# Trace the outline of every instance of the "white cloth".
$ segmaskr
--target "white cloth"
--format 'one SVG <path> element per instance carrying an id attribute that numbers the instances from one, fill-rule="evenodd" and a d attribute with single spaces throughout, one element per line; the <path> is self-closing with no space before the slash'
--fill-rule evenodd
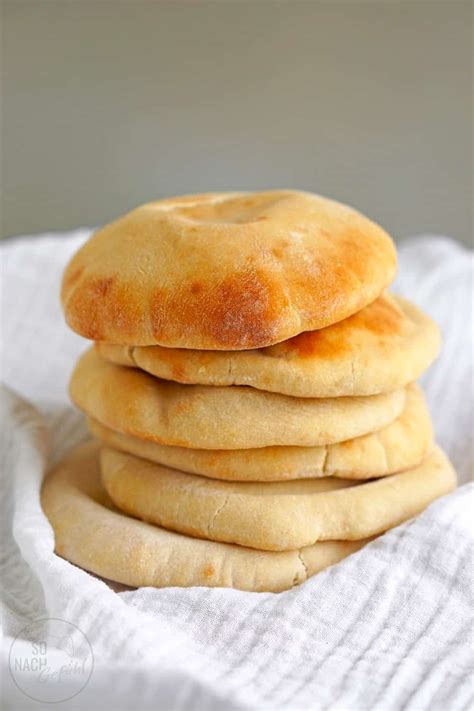
<path id="1" fill-rule="evenodd" d="M 458 710 L 471 708 L 474 701 L 472 682 L 472 483 L 431 505 L 421 516 L 386 534 L 356 554 L 288 592 L 275 595 L 206 588 L 114 590 L 108 585 L 53 554 L 53 533 L 39 506 L 39 490 L 45 467 L 86 434 L 81 416 L 67 403 L 67 381 L 73 362 L 86 343 L 64 326 L 58 301 L 60 274 L 67 260 L 88 234 L 84 231 L 12 240 L 2 245 L 2 378 L 12 390 L 1 393 L 3 465 L 1 470 L 3 667 L 5 708 L 38 708 L 38 703 L 24 696 L 12 682 L 7 660 L 12 639 L 28 621 L 54 617 L 73 622 L 86 634 L 94 650 L 95 667 L 88 685 L 71 701 L 58 704 L 56 708 L 92 709 L 305 709 Z M 397 288 L 429 312 L 441 326 L 444 337 L 443 353 L 423 379 L 439 440 L 456 466 L 461 482 L 468 482 L 471 463 L 471 430 L 472 336 L 470 304 L 473 273 L 472 254 L 446 238 L 424 237 L 402 244 Z"/>

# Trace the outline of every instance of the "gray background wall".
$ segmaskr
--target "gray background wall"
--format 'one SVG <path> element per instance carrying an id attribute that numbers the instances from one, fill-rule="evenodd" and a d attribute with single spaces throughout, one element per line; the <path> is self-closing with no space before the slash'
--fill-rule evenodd
<path id="1" fill-rule="evenodd" d="M 7 0 L 3 5 L 3 180 L 2 205 L 4 235 L 103 223 L 143 201 L 176 193 L 222 189 L 294 186 L 320 192 L 351 203 L 381 222 L 396 238 L 423 231 L 446 233 L 468 243 L 472 225 L 471 2 L 432 0 L 315 1 L 284 0 L 146 1 L 136 0 Z"/>

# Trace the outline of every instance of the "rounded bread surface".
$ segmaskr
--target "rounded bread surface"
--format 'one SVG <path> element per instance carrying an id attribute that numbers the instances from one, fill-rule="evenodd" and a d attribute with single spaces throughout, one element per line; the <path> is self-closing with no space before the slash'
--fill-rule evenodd
<path id="1" fill-rule="evenodd" d="M 289 190 L 250 193 L 212 193 L 179 197 L 153 202 L 139 207 L 96 232 L 72 258 L 64 273 L 61 296 L 65 317 L 71 328 L 86 338 L 127 345 L 160 345 L 178 348 L 233 350 L 258 348 L 282 341 L 304 331 L 318 329 L 346 318 L 377 298 L 393 279 L 396 271 L 396 252 L 393 242 L 383 229 L 350 207 L 311 193 Z"/>
<path id="2" fill-rule="evenodd" d="M 304 550 L 279 553 L 273 553 L 183 536 L 128 517 L 115 510 L 100 481 L 97 444 L 89 442 L 72 450 L 46 477 L 41 496 L 43 509 L 54 530 L 56 553 L 76 565 L 104 578 L 135 587 L 196 586 L 231 587 L 249 591 L 282 591 L 304 582 L 307 578 L 358 550 L 366 541 L 349 542 L 335 541 L 321 543 Z"/>
<path id="3" fill-rule="evenodd" d="M 415 380 L 427 369 L 439 352 L 440 342 L 439 329 L 431 319 L 413 304 L 402 298 L 384 294 L 357 313 L 344 320 L 316 331 L 309 331 L 272 346 L 259 349 L 240 351 L 210 351 L 181 348 L 177 349 L 155 346 L 124 346 L 98 342 L 96 348 L 102 357 L 116 364 L 137 367 L 158 377 L 182 383 L 220 386 L 245 385 L 262 390 L 300 397 L 366 396 L 394 390 Z"/>
<path id="4" fill-rule="evenodd" d="M 103 359 L 91 347 L 78 361 L 70 382 L 70 396 L 77 406 L 102 424 L 124 433 L 163 444 L 202 449 L 242 449 L 281 445 L 311 446 L 343 441 L 382 429 L 399 416 L 405 404 L 406 390 L 402 389 L 389 393 L 364 397 L 343 397 L 327 399 L 292 397 L 275 393 L 269 393 L 245 386 L 218 387 L 180 384 L 156 378 L 140 370 L 111 364 Z"/>
<path id="5" fill-rule="evenodd" d="M 278 481 L 333 476 L 351 479 L 366 479 L 384 476 L 415 466 L 421 462 L 432 444 L 433 438 L 431 418 L 420 387 L 416 384 L 407 386 L 405 407 L 399 417 L 380 431 L 338 443 L 313 447 L 273 446 L 254 449 L 218 450 L 195 449 L 165 445 L 124 434 L 101 424 L 96 420 L 88 417 L 88 428 L 105 445 L 172 468 L 216 479 L 236 481 Z"/>
<path id="6" fill-rule="evenodd" d="M 163 527 L 189 535 L 265 550 L 282 551 L 305 547 L 324 540 L 358 540 L 379 534 L 420 513 L 429 503 L 452 490 L 456 482 L 455 471 L 439 447 L 434 447 L 421 464 L 409 470 L 383 478 L 361 483 L 331 477 L 293 481 L 255 483 L 219 481 L 167 468 L 119 451 L 105 448 L 101 451 L 101 470 L 104 487 L 118 508 L 132 515 Z"/>

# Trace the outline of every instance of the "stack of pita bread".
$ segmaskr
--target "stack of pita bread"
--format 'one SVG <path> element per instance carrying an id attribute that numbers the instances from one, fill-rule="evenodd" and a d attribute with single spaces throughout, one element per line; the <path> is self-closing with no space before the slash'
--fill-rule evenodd
<path id="1" fill-rule="evenodd" d="M 97 232 L 74 256 L 65 272 L 61 299 L 69 326 L 96 343 L 79 359 L 69 385 L 73 402 L 86 413 L 93 440 L 73 451 L 47 478 L 41 500 L 56 533 L 56 552 L 98 575 L 132 586 L 201 585 L 272 591 L 287 589 L 355 551 L 371 539 L 415 515 L 455 486 L 454 470 L 433 440 L 430 416 L 416 380 L 438 354 L 440 339 L 436 325 L 411 302 L 385 292 L 395 275 L 396 255 L 392 241 L 380 227 L 349 207 L 312 194 L 293 191 L 272 191 L 257 193 L 217 193 L 170 199 L 144 205 Z"/>

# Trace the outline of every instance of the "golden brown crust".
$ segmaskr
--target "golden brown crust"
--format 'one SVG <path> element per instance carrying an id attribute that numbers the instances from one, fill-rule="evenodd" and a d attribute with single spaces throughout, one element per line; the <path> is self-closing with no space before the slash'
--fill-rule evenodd
<path id="1" fill-rule="evenodd" d="M 100 482 L 97 444 L 86 443 L 72 450 L 46 477 L 41 496 L 42 506 L 54 530 L 56 554 L 97 575 L 129 586 L 182 586 L 232 587 L 243 590 L 280 592 L 301 583 L 327 566 L 332 565 L 359 549 L 368 541 L 326 541 L 303 550 L 279 553 L 256 550 L 183 536 L 125 516 L 114 509 Z"/>
<path id="2" fill-rule="evenodd" d="M 217 479 L 235 481 L 279 481 L 334 476 L 349 479 L 366 479 L 384 476 L 416 466 L 422 461 L 432 444 L 433 435 L 430 416 L 420 389 L 415 383 L 407 388 L 406 404 L 399 418 L 380 431 L 347 441 L 319 447 L 305 447 L 277 446 L 254 449 L 228 450 L 214 450 L 194 449 L 164 445 L 130 436 L 108 428 L 88 417 L 89 430 L 105 445 L 174 469 Z"/>
<path id="3" fill-rule="evenodd" d="M 140 370 L 114 365 L 104 360 L 92 348 L 79 359 L 70 381 L 70 394 L 74 402 L 89 415 L 110 428 L 138 437 L 165 444 L 202 449 L 239 449 L 281 445 L 311 446 L 342 441 L 381 429 L 398 417 L 403 409 L 406 395 L 405 389 L 367 397 L 343 397 L 328 399 L 290 397 L 276 393 L 268 393 L 248 387 L 219 387 L 184 385 L 155 378 Z"/>
<path id="4" fill-rule="evenodd" d="M 158 377 L 183 383 L 224 386 L 231 385 L 248 385 L 262 390 L 300 397 L 331 397 L 355 395 L 370 395 L 391 391 L 417 379 L 433 360 L 439 351 L 440 335 L 436 324 L 414 305 L 404 299 L 385 294 L 356 314 L 338 323 L 319 330 L 302 333 L 286 341 L 263 349 L 243 351 L 211 351 L 167 348 L 160 346 L 138 347 L 96 343 L 96 349 L 103 358 L 118 364 L 138 367 Z"/>
<path id="5" fill-rule="evenodd" d="M 435 499 L 451 491 L 456 485 L 456 476 L 450 463 L 440 449 L 435 446 L 418 467 L 373 481 L 359 483 L 330 477 L 304 480 L 257 483 L 218 481 L 164 467 L 116 450 L 104 448 L 101 453 L 101 470 L 104 487 L 117 507 L 126 513 L 172 530 L 197 537 L 247 546 L 261 550 L 283 551 L 308 546 L 322 540 L 356 540 L 379 534 L 418 514 Z"/>
<path id="6" fill-rule="evenodd" d="M 351 208 L 319 196 L 297 191 L 270 191 L 258 193 L 218 193 L 170 199 L 142 206 L 98 231 L 75 255 L 65 271 L 62 288 L 62 301 L 67 321 L 73 330 L 90 339 L 128 345 L 156 345 L 201 349 L 234 350 L 264 347 L 291 337 L 303 331 L 318 329 L 346 318 L 374 300 L 393 279 L 396 267 L 396 254 L 392 241 L 382 229 Z"/>

